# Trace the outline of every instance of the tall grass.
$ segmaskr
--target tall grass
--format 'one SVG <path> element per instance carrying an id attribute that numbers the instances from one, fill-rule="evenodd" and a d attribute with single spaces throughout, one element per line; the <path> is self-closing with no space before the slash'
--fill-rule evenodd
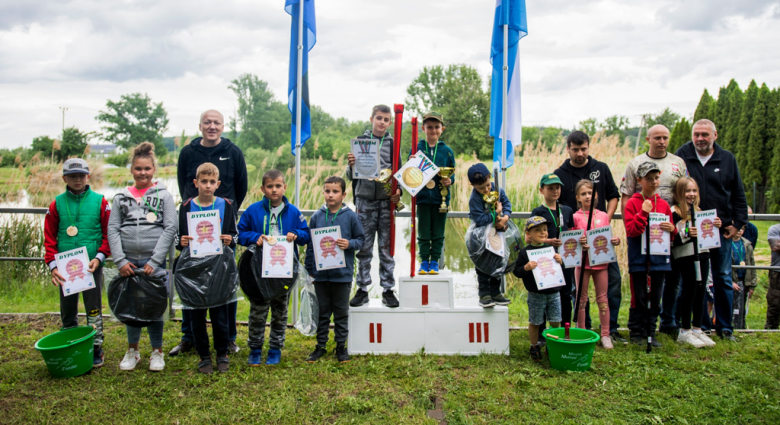
<path id="1" fill-rule="evenodd" d="M 43 257 L 44 253 L 43 243 L 44 239 L 43 224 L 40 216 L 36 217 L 25 215 L 11 215 L 4 218 L 0 223 L 0 257 Z M 0 261 L 0 273 L 4 277 L 0 282 L 0 287 L 7 289 L 15 282 L 21 282 L 30 279 L 48 276 L 47 267 L 42 261 Z"/>

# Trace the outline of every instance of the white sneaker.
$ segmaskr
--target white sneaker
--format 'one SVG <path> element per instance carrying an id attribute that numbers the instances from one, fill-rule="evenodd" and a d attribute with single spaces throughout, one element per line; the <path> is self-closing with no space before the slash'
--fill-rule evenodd
<path id="1" fill-rule="evenodd" d="M 162 352 L 157 350 L 153 350 L 150 358 L 150 362 L 149 371 L 161 371 L 165 368 L 164 356 Z"/>
<path id="2" fill-rule="evenodd" d="M 131 347 L 126 353 L 124 357 L 119 366 L 121 370 L 134 370 L 141 357 L 139 352 Z"/>
<path id="3" fill-rule="evenodd" d="M 714 347 L 717 343 L 711 339 L 708 335 L 703 332 L 693 332 L 693 335 L 699 339 L 705 346 L 706 347 Z"/>
<path id="4" fill-rule="evenodd" d="M 611 337 L 607 336 L 603 336 L 602 338 L 601 336 L 601 343 L 603 348 L 607 350 L 612 349 L 613 349 L 613 345 L 612 342 Z"/>
<path id="5" fill-rule="evenodd" d="M 678 336 L 677 342 L 691 345 L 697 348 L 702 348 L 706 345 L 698 338 L 694 335 L 692 331 L 686 332 L 681 331 Z"/>

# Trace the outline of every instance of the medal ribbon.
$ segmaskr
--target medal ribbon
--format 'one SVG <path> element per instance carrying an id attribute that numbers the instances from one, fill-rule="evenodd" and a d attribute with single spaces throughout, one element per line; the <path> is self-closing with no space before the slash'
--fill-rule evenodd
<path id="1" fill-rule="evenodd" d="M 159 215 L 157 210 L 151 207 L 151 206 L 147 201 L 145 197 L 142 197 L 146 206 L 148 207 L 150 211 L 155 213 L 155 215 Z M 160 204 L 159 199 L 159 190 L 157 190 L 156 194 L 157 200 L 157 205 L 159 209 Z"/>
<path id="2" fill-rule="evenodd" d="M 69 208 L 69 204 L 66 200 L 66 208 L 68 212 L 68 216 L 72 227 L 76 227 L 73 219 L 70 212 Z M 77 211 L 77 216 L 79 215 L 80 209 L 84 199 L 86 198 L 86 190 L 79 196 L 81 196 L 81 200 L 79 202 L 79 207 Z"/>
<path id="3" fill-rule="evenodd" d="M 420 169 L 420 171 L 425 172 L 426 170 L 431 168 L 434 164 L 428 160 L 428 158 L 424 156 L 425 157 L 422 157 L 420 162 L 418 165 L 418 169 Z"/>
<path id="4" fill-rule="evenodd" d="M 736 242 L 732 241 L 732 247 L 735 248 L 731 251 L 736 254 L 740 265 L 745 259 L 746 254 L 744 244 L 737 244 Z M 739 248 L 737 247 L 741 247 L 741 249 Z"/>
<path id="5" fill-rule="evenodd" d="M 340 210 L 336 212 L 332 220 L 332 224 L 335 224 L 335 221 L 337 217 L 340 212 Z M 326 217 L 326 224 L 328 220 L 328 213 L 329 211 L 326 207 L 326 213 L 325 211 Z"/>
<path id="6" fill-rule="evenodd" d="M 269 208 L 265 208 L 268 214 L 264 219 L 264 223 L 265 222 L 267 218 L 267 222 L 264 227 L 265 227 L 265 235 L 269 235 L 270 226 L 271 222 L 271 212 Z M 282 223 L 280 219 L 277 214 L 276 221 L 276 225 L 277 225 L 279 229 L 279 233 L 284 236 L 283 230 Z"/>

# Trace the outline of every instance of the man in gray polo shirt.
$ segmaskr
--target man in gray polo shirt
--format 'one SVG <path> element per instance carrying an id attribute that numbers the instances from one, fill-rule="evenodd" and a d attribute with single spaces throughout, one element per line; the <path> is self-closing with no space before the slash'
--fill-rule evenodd
<path id="1" fill-rule="evenodd" d="M 769 273 L 769 288 L 767 292 L 767 316 L 765 325 L 765 329 L 777 329 L 780 324 L 780 272 L 772 270 Z M 780 267 L 780 224 L 775 224 L 769 228 L 767 237 L 771 250 L 771 266 L 776 267 Z"/>

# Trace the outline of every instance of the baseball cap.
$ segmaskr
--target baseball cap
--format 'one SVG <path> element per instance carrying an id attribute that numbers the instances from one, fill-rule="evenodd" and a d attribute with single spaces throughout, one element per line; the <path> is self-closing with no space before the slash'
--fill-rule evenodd
<path id="1" fill-rule="evenodd" d="M 65 161 L 63 165 L 63 175 L 76 174 L 90 174 L 89 167 L 86 161 L 82 159 L 78 158 L 73 158 Z"/>
<path id="2" fill-rule="evenodd" d="M 547 221 L 544 217 L 538 216 L 532 216 L 526 220 L 525 227 L 525 231 L 527 231 L 534 227 L 547 223 Z"/>
<path id="3" fill-rule="evenodd" d="M 444 124 L 443 120 L 443 116 L 441 113 L 434 111 L 427 111 L 423 116 L 423 122 L 430 119 L 432 120 L 436 120 L 443 124 Z"/>
<path id="4" fill-rule="evenodd" d="M 490 172 L 486 166 L 482 163 L 478 163 L 468 168 L 468 178 L 470 183 L 474 184 L 474 175 L 479 173 L 486 177 L 489 176 Z"/>
<path id="5" fill-rule="evenodd" d="M 660 168 L 654 163 L 649 161 L 641 163 L 637 168 L 637 177 L 643 178 L 651 172 L 656 171 L 661 172 Z"/>
<path id="6" fill-rule="evenodd" d="M 541 179 L 540 183 L 540 187 L 546 185 L 559 184 L 563 187 L 563 184 L 559 177 L 555 174 L 545 174 Z"/>

